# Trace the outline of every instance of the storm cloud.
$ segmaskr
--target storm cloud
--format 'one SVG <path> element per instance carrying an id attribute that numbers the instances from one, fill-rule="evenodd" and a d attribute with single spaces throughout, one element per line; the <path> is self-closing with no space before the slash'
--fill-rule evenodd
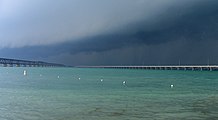
<path id="1" fill-rule="evenodd" d="M 164 0 L 166 1 L 158 0 L 151 1 L 145 0 L 139 0 L 135 1 L 129 0 L 112 0 L 108 1 L 96 0 L 89 1 L 73 0 L 65 0 L 61 1 L 47 0 L 15 0 L 1 0 L 0 3 L 0 36 L 1 48 L 7 47 L 11 47 L 11 48 L 28 46 L 43 45 L 47 45 L 69 41 L 75 41 L 78 39 L 104 34 L 112 33 L 123 26 L 142 20 L 150 21 L 149 19 L 158 15 L 160 11 L 164 9 L 175 2 L 172 0 Z"/>
<path id="2" fill-rule="evenodd" d="M 149 31 L 153 29 L 157 29 L 158 27 L 163 26 L 162 22 L 167 19 L 174 19 L 173 17 L 177 18 L 178 14 L 179 15 L 185 14 L 186 10 L 184 9 L 191 9 L 190 7 L 205 3 L 200 0 L 197 1 L 193 0 L 178 1 L 172 0 L 138 0 L 134 1 L 130 0 L 112 0 L 108 1 L 96 0 L 91 1 L 71 0 L 56 1 L 50 0 L 15 0 L 0 0 L 0 36 L 1 48 L 8 47 L 14 48 L 15 47 L 19 47 L 41 45 L 47 45 L 69 41 L 76 41 L 79 39 L 86 39 L 86 37 L 90 37 L 107 34 L 113 34 L 116 32 L 131 32 L 131 28 L 130 31 L 125 31 L 127 27 L 135 27 L 135 24 L 142 22 L 143 26 L 140 25 L 144 31 L 145 27 Z M 171 18 L 169 18 L 169 14 L 176 9 L 177 10 L 176 15 L 171 15 L 170 14 Z"/>
<path id="3" fill-rule="evenodd" d="M 67 0 L 62 1 L 40 0 L 36 1 L 20 0 L 16 3 L 11 0 L 1 0 L 0 3 L 0 36 L 1 48 L 0 55 L 4 57 L 27 59 L 37 59 L 54 62 L 58 62 L 70 65 L 121 65 L 164 64 L 178 64 L 178 61 L 182 61 L 183 64 L 208 64 L 209 58 L 211 64 L 218 64 L 218 56 L 216 52 L 218 45 L 217 39 L 218 37 L 218 2 L 214 0 L 205 1 L 203 0 L 186 0 L 182 1 L 168 0 L 138 0 L 134 1 L 130 0 L 113 0 L 109 1 L 95 0 L 91 1 Z"/>

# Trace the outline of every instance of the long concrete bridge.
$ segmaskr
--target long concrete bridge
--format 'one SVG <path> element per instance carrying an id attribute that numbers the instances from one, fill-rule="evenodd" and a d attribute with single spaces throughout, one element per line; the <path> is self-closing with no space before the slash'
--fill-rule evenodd
<path id="1" fill-rule="evenodd" d="M 36 61 L 20 60 L 14 59 L 0 58 L 0 66 L 3 67 L 64 67 L 64 65 L 60 64 L 53 63 L 49 63 L 40 61 Z"/>
<path id="2" fill-rule="evenodd" d="M 162 66 L 76 66 L 79 68 L 106 68 L 121 69 L 138 69 L 153 70 L 188 70 L 197 71 L 195 70 L 202 71 L 218 71 L 218 65 L 164 65 Z"/>

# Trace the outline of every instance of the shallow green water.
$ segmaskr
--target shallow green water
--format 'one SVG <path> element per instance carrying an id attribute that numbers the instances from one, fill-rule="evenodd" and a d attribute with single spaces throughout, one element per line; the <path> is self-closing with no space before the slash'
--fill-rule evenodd
<path id="1" fill-rule="evenodd" d="M 218 119 L 218 72 L 202 71 L 186 71 L 138 70 L 116 69 L 92 69 L 60 68 L 0 68 L 0 120 L 155 120 L 182 120 L 186 119 L 191 120 L 212 120 Z M 27 69 L 27 76 L 23 76 L 23 70 Z M 124 86 L 123 81 L 127 81 Z M 173 89 L 169 86 L 173 84 Z"/>

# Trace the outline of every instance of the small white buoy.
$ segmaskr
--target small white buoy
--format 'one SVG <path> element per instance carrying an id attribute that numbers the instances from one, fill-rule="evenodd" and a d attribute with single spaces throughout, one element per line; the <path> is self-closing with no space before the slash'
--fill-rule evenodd
<path id="1" fill-rule="evenodd" d="M 24 77 L 25 76 L 27 75 L 27 71 L 25 69 L 23 72 Z"/>
<path id="2" fill-rule="evenodd" d="M 103 79 L 101 79 L 101 82 L 103 82 Z"/>
<path id="3" fill-rule="evenodd" d="M 40 74 L 40 78 L 42 75 L 43 74 Z"/>
<path id="4" fill-rule="evenodd" d="M 172 88 L 175 86 L 172 84 L 169 86 Z"/>
<path id="5" fill-rule="evenodd" d="M 123 85 L 127 84 L 126 83 L 126 81 L 123 81 Z"/>
<path id="6" fill-rule="evenodd" d="M 60 78 L 60 76 L 57 77 Z"/>
<path id="7" fill-rule="evenodd" d="M 82 78 L 77 78 L 80 80 Z"/>

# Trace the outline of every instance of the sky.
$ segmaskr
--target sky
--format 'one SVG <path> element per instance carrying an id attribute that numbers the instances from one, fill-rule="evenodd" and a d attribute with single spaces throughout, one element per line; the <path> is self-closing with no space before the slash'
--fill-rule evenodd
<path id="1" fill-rule="evenodd" d="M 95 65 L 170 65 L 187 64 L 191 65 L 204 64 L 218 64 L 218 56 L 217 52 L 218 44 L 218 0 L 126 0 L 0 0 L 0 57 L 4 58 L 8 58 L 43 61 L 59 63 L 72 66 Z"/>

